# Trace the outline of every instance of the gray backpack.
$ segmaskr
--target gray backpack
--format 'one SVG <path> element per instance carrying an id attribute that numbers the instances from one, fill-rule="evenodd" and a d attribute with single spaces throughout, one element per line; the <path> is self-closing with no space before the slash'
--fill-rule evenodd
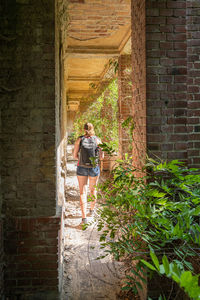
<path id="1" fill-rule="evenodd" d="M 97 137 L 95 136 L 81 136 L 80 146 L 79 150 L 80 148 L 79 166 L 88 167 L 90 168 L 95 167 L 98 165 L 99 161 L 99 148 L 97 144 Z"/>

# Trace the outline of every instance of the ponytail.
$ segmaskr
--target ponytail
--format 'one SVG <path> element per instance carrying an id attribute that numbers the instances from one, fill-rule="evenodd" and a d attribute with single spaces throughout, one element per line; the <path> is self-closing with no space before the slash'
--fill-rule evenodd
<path id="1" fill-rule="evenodd" d="M 91 136 L 95 135 L 93 124 L 89 123 L 85 123 L 84 128 L 86 135 Z"/>

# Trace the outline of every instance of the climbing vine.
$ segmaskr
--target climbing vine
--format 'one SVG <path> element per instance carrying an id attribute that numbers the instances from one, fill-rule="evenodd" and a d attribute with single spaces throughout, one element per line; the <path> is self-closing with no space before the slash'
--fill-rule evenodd
<path id="1" fill-rule="evenodd" d="M 116 78 L 109 85 L 97 100 L 91 104 L 87 110 L 83 113 L 78 113 L 73 126 L 73 138 L 75 139 L 79 136 L 83 134 L 83 127 L 86 122 L 91 122 L 94 126 L 96 135 L 101 138 L 102 142 L 106 142 L 108 146 L 112 147 L 116 151 L 118 151 L 119 144 L 118 129 L 118 83 Z"/>

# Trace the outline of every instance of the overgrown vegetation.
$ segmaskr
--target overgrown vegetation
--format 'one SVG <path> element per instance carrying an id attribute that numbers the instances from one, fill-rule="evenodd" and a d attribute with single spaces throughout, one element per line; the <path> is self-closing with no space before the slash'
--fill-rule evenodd
<path id="1" fill-rule="evenodd" d="M 116 78 L 109 85 L 106 89 L 96 101 L 91 104 L 87 110 L 83 113 L 78 114 L 74 123 L 73 130 L 73 138 L 77 138 L 79 136 L 83 134 L 83 127 L 86 122 L 89 122 L 93 124 L 95 129 L 95 134 L 100 137 L 103 142 L 107 142 L 108 145 L 117 152 L 119 147 L 118 128 L 118 83 Z"/>
<path id="2" fill-rule="evenodd" d="M 159 162 L 149 159 L 144 169 L 146 176 L 137 179 L 134 175 L 135 169 L 129 160 L 123 161 L 119 161 L 110 179 L 100 187 L 99 192 L 102 204 L 99 210 L 97 219 L 98 229 L 101 233 L 100 240 L 101 245 L 105 250 L 105 255 L 112 254 L 116 260 L 124 261 L 127 266 L 126 278 L 126 282 L 123 288 L 136 294 L 148 280 L 157 273 L 161 276 L 170 278 L 172 285 L 169 291 L 161 292 L 160 299 L 183 299 L 178 296 L 182 293 L 186 294 L 192 299 L 200 299 L 200 288 L 198 284 L 198 280 L 200 271 L 200 263 L 199 259 L 200 249 L 200 204 L 200 174 L 198 169 L 189 169 L 182 163 L 176 160 L 169 162 Z M 172 287 L 176 285 L 176 289 Z"/>

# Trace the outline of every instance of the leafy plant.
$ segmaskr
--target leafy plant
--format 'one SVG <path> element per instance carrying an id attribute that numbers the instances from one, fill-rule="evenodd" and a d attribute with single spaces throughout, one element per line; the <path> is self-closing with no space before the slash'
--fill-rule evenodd
<path id="1" fill-rule="evenodd" d="M 67 140 L 68 140 L 68 144 L 74 144 L 75 140 L 75 133 L 73 132 L 71 133 L 70 133 Z"/>
<path id="2" fill-rule="evenodd" d="M 83 113 L 78 114 L 74 123 L 73 127 L 75 138 L 83 134 L 83 127 L 86 122 L 89 122 L 93 124 L 95 129 L 95 134 L 103 141 L 101 142 L 106 142 L 109 147 L 113 149 L 116 153 L 119 147 L 118 126 L 118 116 L 117 118 L 118 110 L 118 83 L 115 78 L 109 85 L 106 89 L 96 101 L 91 104 L 87 110 Z"/>
<path id="3" fill-rule="evenodd" d="M 162 264 L 160 264 L 158 258 L 155 253 L 151 250 L 150 255 L 154 264 L 155 265 L 153 265 L 146 261 L 142 259 L 141 262 L 145 265 L 151 270 L 158 272 L 161 275 L 165 275 L 170 278 L 171 278 L 180 285 L 191 298 L 191 299 L 198 300 L 200 299 L 200 287 L 198 284 L 198 280 L 200 275 L 193 275 L 191 271 L 186 271 L 181 268 L 179 264 L 178 264 L 174 261 L 173 260 L 170 264 L 165 254 L 162 258 Z"/>
<path id="4" fill-rule="evenodd" d="M 194 265 L 191 261 L 197 260 L 199 253 L 200 237 L 199 214 L 200 210 L 199 206 L 200 202 L 200 177 L 198 169 L 190 169 L 176 159 L 170 162 L 157 162 L 149 158 L 144 169 L 146 173 L 145 177 L 137 178 L 134 175 L 135 169 L 129 160 L 123 161 L 118 161 L 118 165 L 113 172 L 112 177 L 99 188 L 100 200 L 102 205 L 99 211 L 98 225 L 98 229 L 101 233 L 100 239 L 101 247 L 105 249 L 105 255 L 111 253 L 115 259 L 124 261 L 127 266 L 127 270 L 126 274 L 127 278 L 124 289 L 137 293 L 150 274 L 144 262 L 145 258 L 150 254 L 155 253 L 154 262 L 156 271 L 160 270 L 160 264 L 163 271 L 167 268 L 166 257 L 173 271 L 177 266 L 178 270 L 182 270 L 179 281 L 174 279 L 176 275 L 169 273 L 165 275 L 174 280 L 188 293 L 186 285 L 182 282 L 187 274 L 190 277 L 195 289 L 195 283 L 198 277 L 195 273 Z"/>

